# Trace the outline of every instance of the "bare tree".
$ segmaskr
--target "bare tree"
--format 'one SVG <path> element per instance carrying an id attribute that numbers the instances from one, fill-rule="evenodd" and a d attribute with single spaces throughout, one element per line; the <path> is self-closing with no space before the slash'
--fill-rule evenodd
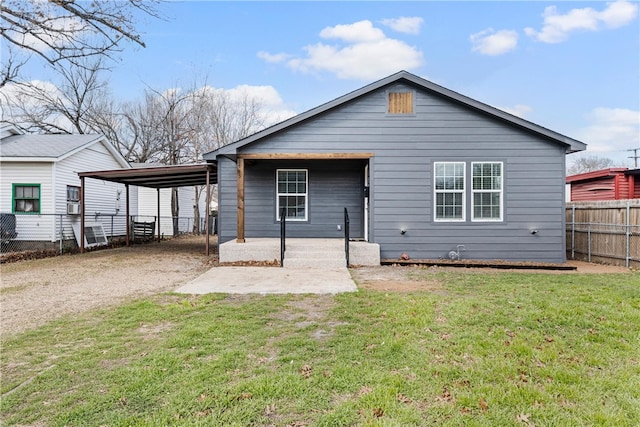
<path id="1" fill-rule="evenodd" d="M 13 123 L 27 131 L 39 133 L 87 133 L 99 131 L 93 124 L 93 113 L 101 110 L 98 104 L 103 104 L 110 99 L 106 81 L 100 78 L 100 73 L 104 70 L 101 57 L 94 60 L 84 59 L 80 61 L 83 67 L 65 67 L 60 65 L 56 66 L 59 82 L 55 85 L 51 83 L 36 81 L 17 83 L 11 85 L 11 96 L 5 96 L 2 105 L 3 119 L 10 118 Z"/>
<path id="2" fill-rule="evenodd" d="M 616 167 L 615 163 L 612 159 L 595 155 L 582 155 L 574 157 L 570 160 L 571 162 L 567 170 L 567 175 L 573 175 L 607 168 Z"/>
<path id="3" fill-rule="evenodd" d="M 245 91 L 237 91 L 233 93 L 206 85 L 204 85 L 199 89 L 193 92 L 190 119 L 193 132 L 190 138 L 189 155 L 191 161 L 198 162 L 202 160 L 202 155 L 208 152 L 243 138 L 264 128 L 265 120 L 262 102 Z M 206 187 L 194 187 L 195 196 L 194 211 L 194 233 L 200 221 L 199 201 Z M 208 205 L 205 209 L 211 209 Z"/>
<path id="4" fill-rule="evenodd" d="M 5 0 L 0 3 L 0 34 L 8 47 L 3 56 L 0 78 L 0 87 L 15 80 L 18 76 L 21 67 L 34 57 L 38 58 L 53 66 L 65 61 L 74 66 L 83 67 L 83 60 L 90 57 L 111 57 L 122 50 L 122 41 L 128 41 L 142 47 L 146 46 L 136 28 L 135 14 L 139 12 L 155 17 L 160 16 L 156 8 L 159 0 L 80 1 L 72 0 Z"/>

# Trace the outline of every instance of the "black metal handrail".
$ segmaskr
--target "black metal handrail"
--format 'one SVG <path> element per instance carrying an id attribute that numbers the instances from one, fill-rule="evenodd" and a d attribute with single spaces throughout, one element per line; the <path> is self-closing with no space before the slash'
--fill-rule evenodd
<path id="1" fill-rule="evenodd" d="M 349 227 L 349 217 L 348 212 L 346 206 L 344 209 L 344 225 L 345 247 L 345 251 L 346 263 L 347 269 L 349 266 L 349 234 L 350 236 Z"/>
<path id="2" fill-rule="evenodd" d="M 282 207 L 280 215 L 280 266 L 283 267 L 284 265 L 284 260 L 286 248 L 286 207 Z"/>

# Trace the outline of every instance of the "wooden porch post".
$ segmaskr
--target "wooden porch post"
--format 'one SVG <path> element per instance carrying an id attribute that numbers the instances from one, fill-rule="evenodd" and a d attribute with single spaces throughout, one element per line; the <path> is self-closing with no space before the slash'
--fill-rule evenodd
<path id="1" fill-rule="evenodd" d="M 245 243 L 245 208 L 244 203 L 245 195 L 245 191 L 244 184 L 245 186 L 244 169 L 244 158 L 237 158 L 237 168 L 238 172 L 237 179 L 237 243 Z"/>
<path id="2" fill-rule="evenodd" d="M 80 206 L 81 211 L 80 234 L 80 253 L 84 253 L 85 247 L 84 243 L 85 235 L 84 237 L 85 214 L 85 178 L 81 176 L 80 198 L 81 208 Z"/>
<path id="3" fill-rule="evenodd" d="M 130 221 L 130 201 L 129 184 L 125 184 L 126 194 L 126 215 L 125 219 L 126 227 L 126 247 L 130 246 L 130 228 L 131 230 Z"/>

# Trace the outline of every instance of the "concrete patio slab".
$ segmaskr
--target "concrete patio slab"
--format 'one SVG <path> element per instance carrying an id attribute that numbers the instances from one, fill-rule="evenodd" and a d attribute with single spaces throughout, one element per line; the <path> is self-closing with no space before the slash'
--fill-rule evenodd
<path id="1" fill-rule="evenodd" d="M 222 266 L 213 268 L 175 291 L 179 293 L 194 294 L 220 293 L 245 294 L 301 294 L 305 293 L 318 294 L 332 294 L 357 291 L 357 288 L 347 268 L 320 269 L 316 268 L 294 268 L 231 266 Z"/>

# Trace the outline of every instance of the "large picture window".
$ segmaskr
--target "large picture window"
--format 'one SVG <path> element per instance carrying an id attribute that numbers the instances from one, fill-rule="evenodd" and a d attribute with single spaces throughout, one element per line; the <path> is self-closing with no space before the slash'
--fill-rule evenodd
<path id="1" fill-rule="evenodd" d="M 501 162 L 472 162 L 472 221 L 502 221 L 503 203 L 503 166 Z"/>
<path id="2" fill-rule="evenodd" d="M 278 169 L 276 180 L 277 191 L 276 204 L 276 218 L 280 219 L 281 212 L 284 207 L 285 210 L 285 219 L 295 221 L 306 221 L 308 218 L 308 171 L 305 169 Z"/>
<path id="3" fill-rule="evenodd" d="M 13 209 L 14 213 L 40 213 L 40 199 L 41 193 L 40 188 L 40 184 L 13 184 Z"/>
<path id="4" fill-rule="evenodd" d="M 434 166 L 435 206 L 435 221 L 465 221 L 465 162 L 436 162 Z"/>

